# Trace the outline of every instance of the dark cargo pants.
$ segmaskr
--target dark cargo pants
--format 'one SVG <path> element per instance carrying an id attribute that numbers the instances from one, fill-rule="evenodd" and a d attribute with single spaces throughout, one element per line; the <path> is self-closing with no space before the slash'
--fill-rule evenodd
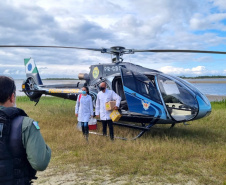
<path id="1" fill-rule="evenodd" d="M 113 124 L 112 120 L 102 120 L 103 130 L 103 135 L 107 135 L 107 124 L 108 124 L 110 135 L 111 140 L 115 139 L 114 138 L 114 135 Z"/>

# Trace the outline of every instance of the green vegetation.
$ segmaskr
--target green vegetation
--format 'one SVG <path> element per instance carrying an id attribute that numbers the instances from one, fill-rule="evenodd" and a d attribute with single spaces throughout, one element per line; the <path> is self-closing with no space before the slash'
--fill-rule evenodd
<path id="1" fill-rule="evenodd" d="M 84 139 L 81 132 L 76 129 L 76 119 L 74 115 L 74 110 L 75 102 L 51 97 L 43 97 L 37 106 L 26 97 L 18 97 L 17 102 L 18 107 L 23 108 L 29 116 L 38 121 L 43 135 L 46 141 L 52 150 L 52 157 L 49 169 L 53 170 L 49 176 L 75 172 L 84 174 L 84 178 L 88 178 L 93 173 L 87 173 L 92 169 L 108 169 L 112 177 L 112 183 L 114 183 L 114 179 L 119 177 L 128 176 L 131 181 L 130 184 L 134 178 L 140 178 L 139 182 L 167 184 L 226 184 L 226 142 L 226 101 L 214 102 L 211 104 L 213 109 L 211 115 L 203 119 L 192 121 L 190 126 L 185 126 L 181 124 L 176 125 L 174 129 L 166 129 L 170 126 L 157 126 L 162 129 L 154 129 L 146 134 L 141 138 L 135 141 L 130 141 L 116 140 L 112 143 L 109 138 L 90 134 L 89 143 Z M 132 138 L 137 132 L 125 128 L 115 127 L 115 135 Z M 98 127 L 100 132 L 101 126 L 99 123 Z"/>
<path id="2" fill-rule="evenodd" d="M 216 75 L 217 76 L 211 75 L 213 76 L 202 76 L 192 77 L 178 76 L 179 77 L 183 79 L 208 79 L 215 78 L 213 79 L 218 78 L 226 78 L 226 76 Z"/>

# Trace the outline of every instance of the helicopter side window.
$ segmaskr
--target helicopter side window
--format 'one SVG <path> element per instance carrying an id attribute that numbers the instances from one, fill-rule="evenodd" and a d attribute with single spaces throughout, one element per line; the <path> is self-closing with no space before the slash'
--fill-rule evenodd
<path id="1" fill-rule="evenodd" d="M 168 111 L 175 120 L 178 121 L 189 120 L 193 118 L 197 115 L 198 111 L 198 104 L 196 100 L 185 87 L 181 85 L 175 81 L 172 80 L 162 76 L 158 76 L 158 81 L 161 93 L 164 101 L 166 105 Z"/>
<path id="2" fill-rule="evenodd" d="M 134 73 L 135 77 L 137 86 L 138 87 L 138 91 L 141 95 L 145 96 L 150 99 L 156 102 L 161 103 L 161 101 L 158 91 L 151 80 L 148 77 L 135 72 Z"/>
<path id="3" fill-rule="evenodd" d="M 138 88 L 138 92 L 142 95 L 143 95 L 147 97 L 149 97 L 149 90 L 146 83 L 143 82 L 139 80 L 136 80 L 136 84 Z"/>
<path id="4" fill-rule="evenodd" d="M 150 79 L 146 76 L 142 74 L 136 72 L 126 71 L 127 72 L 123 72 L 124 80 L 124 85 L 134 91 L 137 92 L 142 95 L 156 102 L 161 103 L 161 100 L 158 91 Z"/>
<path id="5" fill-rule="evenodd" d="M 133 73 L 129 71 L 123 72 L 124 74 L 123 73 L 124 77 L 124 85 L 134 91 L 137 92 L 137 89 L 139 88 L 137 88 Z"/>

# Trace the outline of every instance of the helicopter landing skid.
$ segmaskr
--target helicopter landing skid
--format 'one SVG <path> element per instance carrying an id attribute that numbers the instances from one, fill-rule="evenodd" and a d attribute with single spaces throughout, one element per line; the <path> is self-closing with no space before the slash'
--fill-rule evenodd
<path id="1" fill-rule="evenodd" d="M 122 126 L 130 128 L 142 130 L 138 135 L 130 139 L 122 137 L 119 137 L 115 136 L 116 139 L 127 140 L 136 140 L 136 139 L 141 137 L 145 132 L 150 130 L 152 126 L 153 127 L 154 126 L 158 119 L 153 119 L 150 123 L 150 124 L 145 127 L 141 127 L 132 125 L 126 124 L 115 122 L 112 123 L 115 125 Z M 95 132 L 89 132 L 90 134 L 101 135 L 103 136 L 103 134 Z M 96 121 L 100 121 L 102 120 L 98 120 Z M 143 123 L 142 126 L 144 125 Z M 106 136 L 108 136 L 107 134 Z"/>

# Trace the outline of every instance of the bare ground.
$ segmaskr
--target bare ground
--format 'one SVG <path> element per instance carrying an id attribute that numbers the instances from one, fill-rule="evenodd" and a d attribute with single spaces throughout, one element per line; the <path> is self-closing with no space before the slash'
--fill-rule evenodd
<path id="1" fill-rule="evenodd" d="M 172 185 L 172 183 L 168 183 L 169 179 L 165 178 L 167 177 L 162 177 L 158 179 L 156 177 L 146 176 L 132 176 L 126 175 L 119 177 L 115 177 L 110 173 L 110 169 L 107 167 L 100 169 L 91 168 L 87 166 L 77 169 L 71 166 L 68 166 L 67 171 L 62 170 L 62 171 L 55 170 L 54 168 L 48 168 L 46 171 L 42 172 L 38 172 L 38 178 L 35 182 L 34 185 L 74 185 L 78 184 L 91 185 L 99 184 L 104 185 L 112 184 L 119 185 L 138 184 L 147 185 Z M 181 182 L 174 185 L 194 185 L 198 184 L 198 183 L 196 179 L 188 179 L 190 178 L 182 175 L 183 174 L 179 174 L 173 177 L 173 178 L 177 179 L 177 183 L 179 181 Z"/>

